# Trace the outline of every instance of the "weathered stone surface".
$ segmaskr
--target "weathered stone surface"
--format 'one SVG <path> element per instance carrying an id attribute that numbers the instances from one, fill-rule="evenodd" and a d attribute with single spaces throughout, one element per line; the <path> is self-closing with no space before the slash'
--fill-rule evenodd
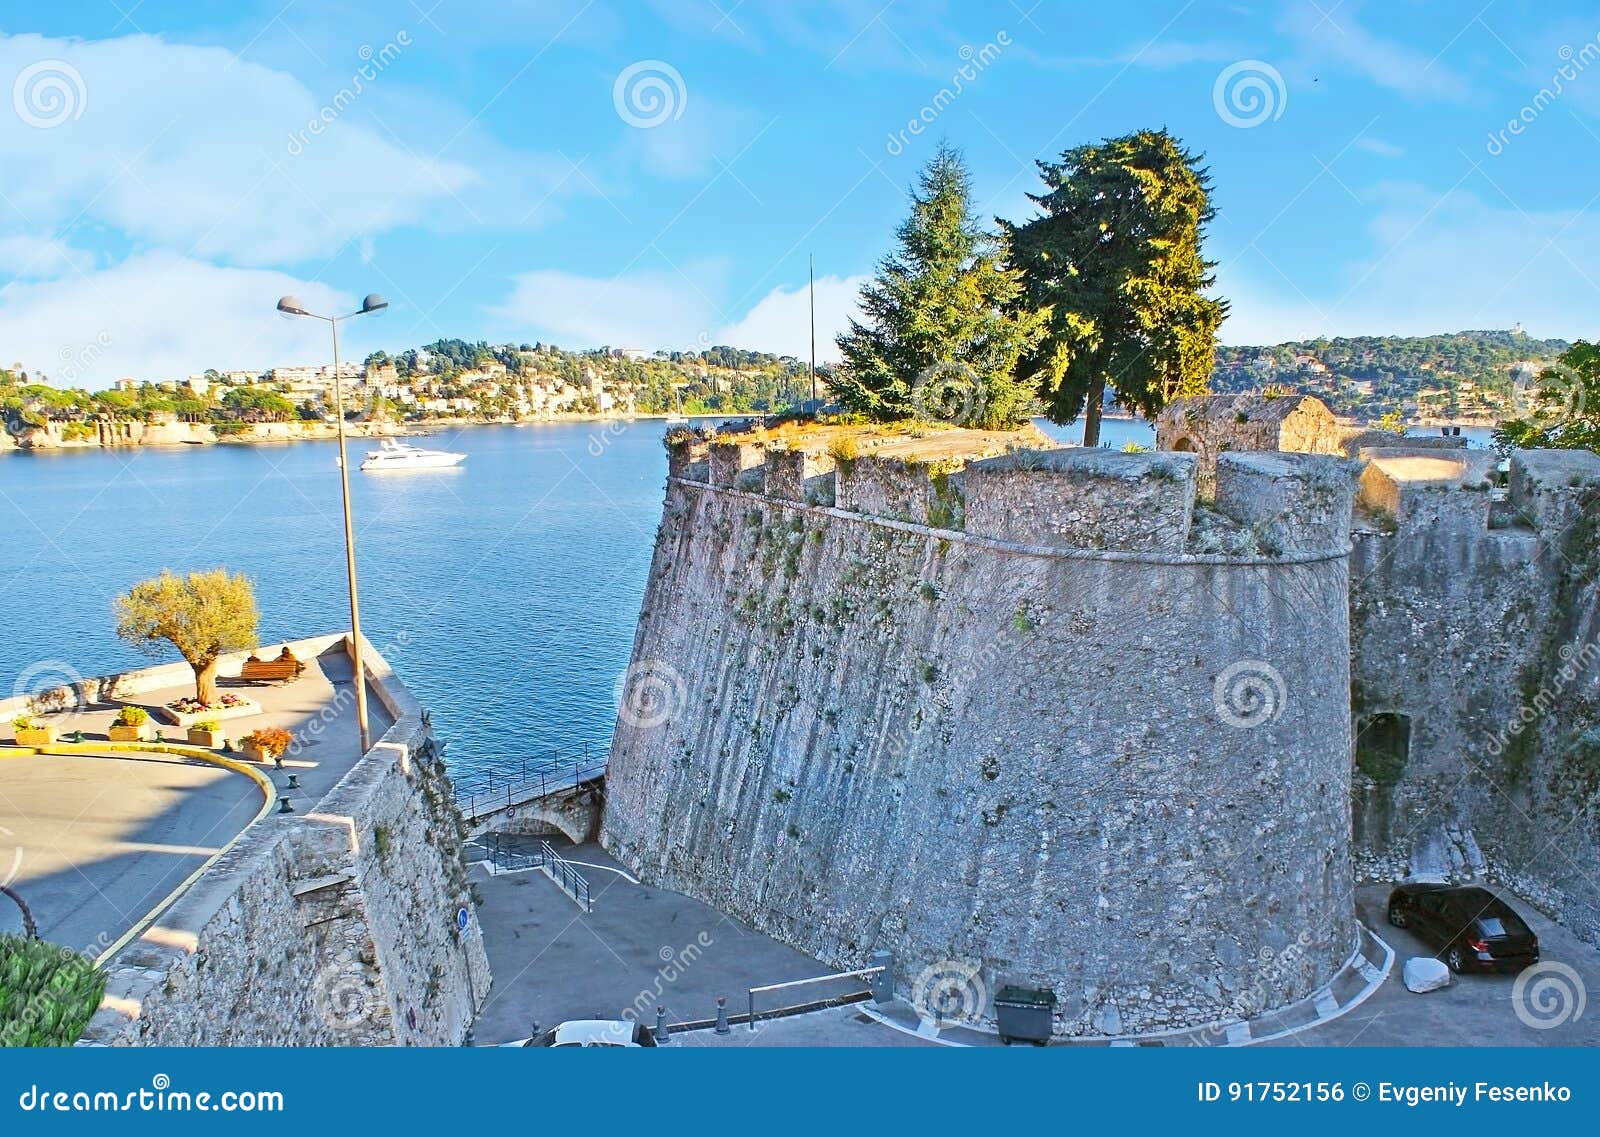
<path id="1" fill-rule="evenodd" d="M 845 510 L 903 521 L 927 523 L 933 491 L 932 479 L 927 465 L 891 458 L 865 456 L 840 462 L 836 472 L 836 506 Z"/>
<path id="2" fill-rule="evenodd" d="M 1093 448 L 1022 452 L 988 459 L 968 465 L 963 478 L 967 497 L 966 528 L 970 533 L 1023 543 L 1075 549 L 1180 552 L 1187 541 L 1195 495 L 1196 458 L 1186 454 L 1123 453 Z"/>
<path id="3" fill-rule="evenodd" d="M 1348 853 L 1350 746 L 1346 559 L 1342 542 L 1323 558 L 1206 560 L 1149 552 L 1132 561 L 1077 551 L 1027 553 L 975 537 L 976 517 L 999 519 L 967 468 L 968 534 L 885 524 L 876 519 L 670 484 L 632 664 L 655 670 L 674 694 L 672 714 L 617 724 L 602 839 L 645 880 L 690 893 L 836 965 L 860 966 L 877 947 L 894 951 L 903 988 L 939 961 L 975 961 L 988 992 L 1007 982 L 1054 988 L 1067 1033 L 1141 1031 L 1236 1018 L 1310 994 L 1340 966 L 1355 942 Z M 1088 455 L 1084 485 L 1103 516 L 1112 504 L 1181 503 L 1192 490 L 1193 458 Z M 1075 483 L 1059 474 L 1000 466 L 989 483 L 1065 518 Z M 1154 484 L 1094 475 L 1137 459 Z M 1109 529 L 1140 541 L 1150 521 L 1105 517 Z M 1174 508 L 1162 540 L 1182 545 Z M 1062 500 L 1047 501 L 1052 476 Z"/>
<path id="4" fill-rule="evenodd" d="M 774 450 L 768 454 L 765 491 L 769 496 L 792 502 L 816 504 L 833 504 L 835 500 L 834 477 L 836 462 L 833 456 L 799 450 Z"/>
<path id="5" fill-rule="evenodd" d="M 1222 453 L 1216 460 L 1216 509 L 1254 532 L 1260 548 L 1269 553 L 1316 552 L 1338 547 L 1348 542 L 1356 472 L 1348 461 L 1330 456 L 1293 453 Z"/>
<path id="6" fill-rule="evenodd" d="M 1341 431 L 1331 411 L 1316 397 L 1305 395 L 1230 394 L 1204 396 L 1175 400 L 1156 419 L 1157 450 L 1194 453 L 1198 457 L 1197 483 L 1201 497 L 1211 497 L 1217 459 L 1222 453 L 1244 451 L 1282 451 L 1341 455 Z"/>
<path id="7" fill-rule="evenodd" d="M 709 475 L 711 484 L 720 488 L 760 489 L 760 481 L 766 460 L 766 449 L 761 445 L 745 442 L 712 442 L 709 447 Z"/>

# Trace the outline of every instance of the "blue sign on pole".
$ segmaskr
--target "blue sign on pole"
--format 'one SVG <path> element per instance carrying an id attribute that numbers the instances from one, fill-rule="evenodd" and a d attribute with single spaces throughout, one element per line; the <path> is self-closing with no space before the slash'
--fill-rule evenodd
<path id="1" fill-rule="evenodd" d="M 459 932 L 464 933 L 467 931 L 470 920 L 470 915 L 468 909 L 464 906 L 459 908 L 456 914 L 456 925 Z"/>

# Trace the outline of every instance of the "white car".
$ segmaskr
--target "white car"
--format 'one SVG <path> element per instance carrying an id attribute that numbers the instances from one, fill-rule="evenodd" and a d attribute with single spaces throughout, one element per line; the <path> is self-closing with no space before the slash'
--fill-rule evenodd
<path id="1" fill-rule="evenodd" d="M 640 1024 L 625 1021 L 596 1019 L 567 1021 L 532 1038 L 504 1044 L 515 1047 L 655 1047 L 656 1043 L 653 1033 Z"/>

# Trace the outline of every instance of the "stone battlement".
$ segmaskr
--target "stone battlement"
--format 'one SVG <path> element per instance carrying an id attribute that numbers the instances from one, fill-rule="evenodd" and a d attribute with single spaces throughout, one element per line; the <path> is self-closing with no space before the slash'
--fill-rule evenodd
<path id="1" fill-rule="evenodd" d="M 1024 545 L 1074 550 L 1174 555 L 1227 552 L 1274 555 L 1337 553 L 1347 548 L 1354 480 L 1354 466 L 1342 458 L 1302 453 L 1226 453 L 1212 461 L 1215 506 L 1201 505 L 1197 496 L 1202 459 L 1192 453 L 1126 453 L 1100 449 L 1028 449 L 992 456 L 926 458 L 893 452 L 846 457 L 795 448 L 778 448 L 741 440 L 671 445 L 670 475 L 681 481 L 752 493 L 795 504 L 820 507 Z M 1204 543 L 1196 542 L 1197 511 L 1204 508 Z M 1218 531 L 1231 534 L 1219 544 Z"/>
<path id="2" fill-rule="evenodd" d="M 1515 451 L 1510 457 L 1504 486 L 1494 452 L 1407 446 L 1364 448 L 1358 504 L 1402 535 L 1447 527 L 1463 533 L 1559 534 L 1570 525 L 1584 489 L 1600 484 L 1600 458 L 1583 451 Z"/>

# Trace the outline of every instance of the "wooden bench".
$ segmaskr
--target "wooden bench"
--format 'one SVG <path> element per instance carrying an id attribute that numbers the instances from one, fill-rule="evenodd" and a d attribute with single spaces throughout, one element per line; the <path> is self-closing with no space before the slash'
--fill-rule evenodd
<path id="1" fill-rule="evenodd" d="M 273 660 L 261 660 L 253 656 L 246 660 L 241 668 L 240 677 L 241 681 L 253 683 L 266 682 L 285 682 L 294 680 L 303 672 L 305 665 L 286 650 L 284 654 Z"/>

